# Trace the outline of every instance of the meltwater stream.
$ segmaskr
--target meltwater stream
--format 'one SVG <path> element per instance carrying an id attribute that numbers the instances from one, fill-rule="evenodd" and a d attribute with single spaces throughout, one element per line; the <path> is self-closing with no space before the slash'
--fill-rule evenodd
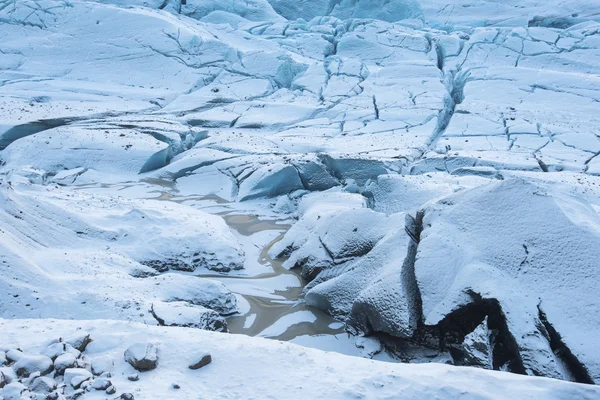
<path id="1" fill-rule="evenodd" d="M 265 296 L 250 294 L 242 294 L 243 298 L 249 303 L 249 310 L 241 315 L 236 315 L 228 318 L 228 325 L 231 333 L 238 333 L 254 336 L 262 336 L 282 340 L 291 340 L 299 336 L 328 334 L 335 335 L 343 332 L 343 325 L 322 311 L 305 305 L 301 300 L 301 294 L 304 284 L 299 274 L 282 267 L 283 260 L 273 260 L 268 253 L 272 245 L 282 238 L 290 225 L 278 223 L 278 221 L 261 219 L 256 216 L 228 213 L 222 215 L 228 225 L 242 236 L 249 236 L 261 232 L 271 230 L 280 232 L 279 236 L 266 245 L 261 251 L 257 261 L 261 264 L 269 267 L 272 271 L 251 277 L 241 276 L 230 276 L 218 274 L 201 274 L 200 276 L 219 280 L 233 291 L 241 285 L 254 288 L 259 292 L 267 292 L 270 296 Z M 277 282 L 285 283 L 287 287 L 277 287 Z"/>

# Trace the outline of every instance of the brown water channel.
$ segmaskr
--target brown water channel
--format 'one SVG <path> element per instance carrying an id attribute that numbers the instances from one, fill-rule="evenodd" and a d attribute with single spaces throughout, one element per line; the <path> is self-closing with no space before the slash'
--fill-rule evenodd
<path id="1" fill-rule="evenodd" d="M 263 336 L 281 340 L 290 340 L 298 336 L 307 335 L 328 334 L 335 335 L 343 332 L 341 324 L 322 311 L 305 305 L 301 300 L 302 289 L 305 283 L 297 272 L 282 267 L 283 259 L 272 259 L 268 253 L 272 245 L 281 239 L 291 225 L 281 224 L 277 221 L 260 219 L 256 216 L 229 213 L 222 216 L 230 227 L 242 235 L 249 236 L 267 230 L 274 230 L 282 232 L 279 236 L 264 247 L 260 253 L 258 260 L 260 264 L 270 267 L 273 271 L 252 277 L 234 276 L 228 277 L 221 275 L 199 275 L 221 280 L 226 286 L 233 281 L 237 283 L 246 282 L 250 285 L 260 285 L 260 281 L 264 281 L 273 294 L 284 299 L 281 300 L 257 295 L 243 295 L 244 299 L 250 304 L 250 309 L 246 314 L 233 316 L 228 319 L 230 333 L 239 333 L 251 336 L 259 335 L 264 332 Z M 299 282 L 298 286 L 273 288 L 271 283 L 267 283 L 269 279 L 277 278 L 285 275 L 289 275 Z"/>

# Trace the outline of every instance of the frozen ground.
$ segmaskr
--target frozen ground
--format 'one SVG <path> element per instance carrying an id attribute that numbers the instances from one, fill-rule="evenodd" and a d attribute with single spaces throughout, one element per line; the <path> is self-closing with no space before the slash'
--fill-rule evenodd
<path id="1" fill-rule="evenodd" d="M 600 301 L 595 292 L 600 276 L 600 9 L 598 1 L 386 0 L 134 0 L 0 0 L 0 383 L 0 398 L 118 397 L 130 391 L 137 398 L 283 398 L 425 398 L 507 398 L 597 398 L 600 379 Z M 158 369 L 140 373 L 139 381 L 126 380 L 133 370 L 122 356 L 127 347 L 141 341 L 160 342 Z M 95 339 L 83 353 L 73 345 L 49 342 L 72 334 L 81 326 Z M 212 353 L 213 363 L 197 371 L 186 372 L 190 349 Z M 441 363 L 573 381 L 579 384 L 450 366 Z M 93 358 L 112 368 L 94 371 Z M 143 357 L 145 344 L 128 354 Z"/>

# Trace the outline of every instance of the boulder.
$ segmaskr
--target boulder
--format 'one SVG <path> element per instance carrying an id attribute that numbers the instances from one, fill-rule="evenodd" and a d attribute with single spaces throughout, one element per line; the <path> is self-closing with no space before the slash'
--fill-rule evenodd
<path id="1" fill-rule="evenodd" d="M 93 374 L 97 375 L 101 375 L 106 372 L 110 372 L 114 367 L 114 363 L 112 358 L 108 356 L 99 356 L 101 357 L 94 358 L 91 363 L 91 367 Z"/>
<path id="2" fill-rule="evenodd" d="M 212 362 L 212 358 L 210 354 L 206 353 L 198 353 L 192 357 L 192 361 L 189 365 L 189 369 L 194 370 L 200 369 L 201 368 L 211 363 Z"/>
<path id="3" fill-rule="evenodd" d="M 67 368 L 72 368 L 76 366 L 76 356 L 70 353 L 66 353 L 57 357 L 54 362 L 54 367 L 56 371 L 59 375 L 64 373 Z"/>
<path id="4" fill-rule="evenodd" d="M 58 357 L 66 353 L 73 354 L 76 359 L 79 355 L 80 351 L 76 349 L 68 343 L 61 342 L 57 342 L 49 345 L 42 352 L 42 354 L 54 360 Z"/>
<path id="5" fill-rule="evenodd" d="M 97 390 L 105 390 L 109 388 L 112 384 L 110 380 L 106 378 L 97 378 L 99 379 L 95 379 L 92 383 L 92 387 Z"/>
<path id="6" fill-rule="evenodd" d="M 52 360 L 48 357 L 43 355 L 23 355 L 15 364 L 13 367 L 15 371 L 19 376 L 23 376 L 27 377 L 31 374 L 39 371 L 41 375 L 47 374 L 53 370 L 53 364 Z"/>
<path id="7" fill-rule="evenodd" d="M 73 335 L 65 341 L 74 348 L 81 352 L 83 352 L 86 348 L 89 343 L 93 341 L 89 333 L 82 331 Z"/>
<path id="8" fill-rule="evenodd" d="M 134 368 L 139 371 L 147 371 L 156 368 L 158 361 L 158 343 L 149 342 L 147 343 L 136 343 L 130 346 L 124 353 L 125 360 Z"/>
<path id="9" fill-rule="evenodd" d="M 42 393 L 46 393 L 51 392 L 56 389 L 57 385 L 53 379 L 46 377 L 38 377 L 34 379 L 30 386 L 30 390 L 34 392 Z"/>
<path id="10" fill-rule="evenodd" d="M 6 357 L 6 359 L 10 362 L 15 362 L 19 360 L 24 355 L 22 351 L 18 349 L 10 349 L 5 353 Z"/>
<path id="11" fill-rule="evenodd" d="M 81 386 L 83 382 L 92 379 L 93 376 L 91 372 L 83 368 L 69 368 L 65 370 L 64 377 L 64 382 L 70 384 L 73 388 L 77 389 Z"/>

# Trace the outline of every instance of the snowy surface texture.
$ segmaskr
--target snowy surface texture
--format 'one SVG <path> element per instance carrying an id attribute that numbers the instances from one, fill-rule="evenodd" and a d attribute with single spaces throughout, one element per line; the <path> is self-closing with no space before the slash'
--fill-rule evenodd
<path id="1" fill-rule="evenodd" d="M 435 0 L 0 0 L 0 398 L 7 398 L 101 398 L 131 394 L 137 398 L 186 398 L 201 393 L 209 398 L 383 398 L 403 393 L 410 398 L 597 398 L 600 379 L 600 303 L 596 287 L 600 277 L 600 3 L 595 0 L 458 0 L 450 2 Z M 227 335 L 228 330 L 381 360 L 456 365 L 392 365 L 304 349 L 281 342 Z M 129 352 L 134 363 L 150 354 L 154 369 L 137 376 L 122 354 L 132 345 L 145 350 Z M 189 355 L 211 353 L 214 362 L 188 372 Z M 93 342 L 85 335 L 68 339 L 80 326 L 93 334 Z"/>

